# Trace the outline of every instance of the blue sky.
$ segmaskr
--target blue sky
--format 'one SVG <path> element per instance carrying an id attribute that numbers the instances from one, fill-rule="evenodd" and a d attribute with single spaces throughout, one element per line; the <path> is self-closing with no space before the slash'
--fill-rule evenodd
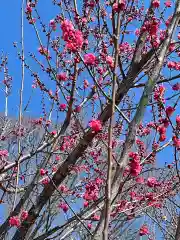
<path id="1" fill-rule="evenodd" d="M 16 50 L 13 46 L 13 42 L 18 42 L 20 48 L 21 34 L 21 0 L 15 1 L 2 1 L 0 8 L 1 36 L 0 41 L 0 51 L 7 55 L 9 64 L 8 65 L 10 75 L 13 77 L 13 84 L 12 93 L 9 99 L 9 104 L 8 106 L 9 114 L 14 116 L 18 114 L 19 94 L 18 92 L 21 81 L 21 65 L 18 59 Z M 38 42 L 34 33 L 33 27 L 28 24 L 25 16 L 24 21 L 24 34 L 25 54 L 27 58 L 29 52 L 37 53 L 37 50 L 39 46 Z M 51 1 L 47 0 L 39 1 L 39 12 L 46 25 L 50 19 L 54 17 L 57 12 L 57 8 L 53 8 Z M 40 104 L 38 96 L 38 91 L 35 91 L 34 95 L 33 95 L 30 107 L 31 111 L 26 114 L 36 116 L 40 113 Z M 32 79 L 26 69 L 25 74 L 25 78 L 24 101 L 25 106 L 31 94 L 31 87 L 33 79 Z M 4 102 L 5 100 L 3 92 L 1 91 L 0 99 L 1 103 L 0 108 L 0 112 L 4 112 Z M 28 57 L 28 61 L 31 65 L 36 71 L 37 67 Z M 51 11 L 48 10 L 51 9 Z"/>

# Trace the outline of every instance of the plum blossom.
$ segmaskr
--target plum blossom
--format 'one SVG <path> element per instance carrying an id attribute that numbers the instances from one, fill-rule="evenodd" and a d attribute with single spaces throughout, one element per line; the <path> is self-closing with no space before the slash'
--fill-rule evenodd
<path id="1" fill-rule="evenodd" d="M 56 31 L 56 23 L 54 19 L 50 20 L 50 23 L 49 24 L 53 31 Z"/>
<path id="2" fill-rule="evenodd" d="M 153 187 L 156 186 L 157 182 L 156 178 L 154 177 L 149 177 L 147 180 L 147 184 L 149 187 Z"/>
<path id="3" fill-rule="evenodd" d="M 139 235 L 142 236 L 150 234 L 149 233 L 148 227 L 146 225 L 142 225 L 139 231 Z"/>
<path id="4" fill-rule="evenodd" d="M 158 0 L 154 0 L 152 3 L 152 4 L 154 8 L 158 8 L 160 5 L 160 1 Z"/>
<path id="5" fill-rule="evenodd" d="M 28 217 L 28 211 L 23 210 L 21 213 L 21 217 L 20 215 L 21 221 L 22 221 L 26 220 Z"/>
<path id="6" fill-rule="evenodd" d="M 81 50 L 82 47 L 84 42 L 83 36 L 81 31 L 77 30 L 75 30 L 73 25 L 71 21 L 65 20 L 61 23 L 61 27 L 63 34 L 62 38 L 66 43 L 66 49 L 72 52 L 77 52 L 75 51 Z"/>
<path id="7" fill-rule="evenodd" d="M 47 174 L 47 170 L 41 168 L 40 171 L 40 175 L 43 176 Z"/>
<path id="8" fill-rule="evenodd" d="M 166 109 L 166 114 L 170 117 L 173 113 L 175 110 L 176 109 L 170 106 L 169 105 Z"/>
<path id="9" fill-rule="evenodd" d="M 176 91 L 180 90 L 180 83 L 177 83 L 173 85 L 172 88 L 175 92 Z"/>
<path id="10" fill-rule="evenodd" d="M 58 79 L 56 80 L 62 81 L 66 81 L 67 79 L 67 74 L 63 72 L 62 72 L 58 74 L 57 74 L 56 78 Z"/>
<path id="11" fill-rule="evenodd" d="M 89 125 L 92 129 L 94 132 L 98 132 L 102 130 L 102 125 L 100 120 L 92 119 L 89 124 Z"/>
<path id="12" fill-rule="evenodd" d="M 67 204 L 63 202 L 59 204 L 59 208 L 60 208 L 66 213 L 67 212 L 69 208 Z"/>
<path id="13" fill-rule="evenodd" d="M 140 164 L 140 158 L 138 154 L 139 153 L 130 152 L 129 154 L 130 162 L 129 164 L 130 168 L 130 172 L 132 176 L 138 176 L 140 173 L 142 169 L 142 166 Z"/>
<path id="14" fill-rule="evenodd" d="M 175 136 L 174 135 L 172 139 L 173 141 L 173 145 L 179 149 L 180 149 L 180 139 Z"/>
<path id="15" fill-rule="evenodd" d="M 59 107 L 60 111 L 65 111 L 67 106 L 66 104 L 60 104 Z"/>
<path id="16" fill-rule="evenodd" d="M 172 2 L 169 0 L 168 0 L 164 3 L 166 7 L 170 8 L 172 6 Z"/>
<path id="17" fill-rule="evenodd" d="M 90 65 L 95 65 L 96 61 L 96 58 L 94 54 L 90 53 L 89 53 L 84 56 L 84 60 L 85 64 Z"/>
<path id="18" fill-rule="evenodd" d="M 14 217 L 10 217 L 9 221 L 9 225 L 12 226 L 20 227 L 21 223 L 19 217 L 17 216 L 12 216 Z"/>

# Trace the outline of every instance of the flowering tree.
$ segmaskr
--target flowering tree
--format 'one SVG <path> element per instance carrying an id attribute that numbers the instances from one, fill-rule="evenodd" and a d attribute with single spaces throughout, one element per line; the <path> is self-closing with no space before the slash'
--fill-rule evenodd
<path id="1" fill-rule="evenodd" d="M 158 1 L 118 0 L 114 1 L 88 0 L 77 1 L 73 0 L 52 1 L 52 5 L 58 10 L 53 19 L 49 18 L 49 22 L 44 22 L 39 13 L 41 1 L 22 1 L 21 46 L 14 42 L 21 65 L 21 84 L 19 98 L 19 116 L 17 120 L 8 119 L 9 100 L 14 81 L 8 69 L 8 58 L 4 54 L 1 59 L 1 71 L 5 95 L 5 116 L 1 120 L 1 148 L 0 152 L 1 162 L 0 175 L 1 185 L 1 203 L 8 207 L 8 215 L 0 227 L 0 239 L 39 239 L 140 239 L 142 235 L 152 240 L 162 235 L 164 239 L 180 239 L 180 228 L 178 196 L 180 177 L 179 173 L 180 121 L 178 110 L 180 83 L 178 82 L 180 66 L 180 36 L 178 24 L 180 17 L 180 1 Z M 37 39 L 39 45 L 37 51 L 26 55 L 24 33 L 24 16 Z M 35 91 L 38 95 L 37 103 L 41 106 L 41 114 L 37 120 L 28 118 L 26 112 L 29 107 Z M 33 92 L 26 105 L 24 99 L 27 73 L 31 75 Z"/>

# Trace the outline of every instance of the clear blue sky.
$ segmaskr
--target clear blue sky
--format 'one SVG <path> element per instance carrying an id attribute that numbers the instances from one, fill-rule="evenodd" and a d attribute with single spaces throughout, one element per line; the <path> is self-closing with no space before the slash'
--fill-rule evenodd
<path id="1" fill-rule="evenodd" d="M 8 66 L 10 75 L 12 75 L 13 79 L 13 84 L 12 93 L 9 99 L 9 114 L 14 116 L 18 114 L 19 94 L 18 92 L 21 80 L 21 66 L 17 56 L 16 50 L 13 46 L 13 42 L 18 42 L 20 48 L 21 34 L 21 0 L 17 0 L 15 1 L 2 1 L 0 5 L 0 14 L 1 30 L 0 47 L 0 51 L 8 55 L 9 62 Z M 24 23 L 24 32 L 25 54 L 27 58 L 29 52 L 37 53 L 39 45 L 34 32 L 33 27 L 28 24 L 25 16 Z M 52 2 L 48 0 L 43 0 L 38 3 L 39 8 L 39 12 L 42 17 L 43 21 L 47 24 L 57 13 L 57 8 L 53 7 Z M 31 112 L 28 112 L 28 115 L 38 116 L 40 112 L 40 104 L 38 96 L 39 91 L 35 91 L 34 95 L 33 95 L 30 107 Z M 25 106 L 31 94 L 31 87 L 33 79 L 27 71 L 25 71 L 25 78 L 24 101 Z M 4 112 L 4 96 L 3 91 L 1 91 L 0 98 L 0 112 Z M 35 65 L 29 57 L 26 62 L 29 62 L 33 69 L 38 70 L 36 63 Z M 3 80 L 2 75 L 0 75 L 0 82 Z"/>

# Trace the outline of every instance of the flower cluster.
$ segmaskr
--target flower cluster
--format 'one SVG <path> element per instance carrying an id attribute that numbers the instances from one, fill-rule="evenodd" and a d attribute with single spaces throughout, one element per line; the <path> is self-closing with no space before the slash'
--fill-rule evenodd
<path id="1" fill-rule="evenodd" d="M 149 233 L 149 231 L 147 225 L 142 225 L 140 229 L 139 230 L 139 235 L 142 236 L 150 234 Z"/>
<path id="2" fill-rule="evenodd" d="M 28 212 L 24 210 L 20 213 L 20 216 L 17 215 L 15 216 L 10 217 L 9 221 L 9 225 L 13 227 L 17 227 L 17 228 L 21 226 L 21 223 L 27 219 L 28 217 Z"/>
<path id="3" fill-rule="evenodd" d="M 66 81 L 67 79 L 67 74 L 63 72 L 62 72 L 58 74 L 57 74 L 56 78 L 58 79 L 56 80 L 62 81 Z"/>
<path id="4" fill-rule="evenodd" d="M 96 57 L 93 55 L 95 54 L 89 53 L 84 56 L 84 60 L 85 64 L 90 65 L 95 65 L 96 63 Z"/>
<path id="5" fill-rule="evenodd" d="M 69 20 L 64 20 L 61 25 L 61 27 L 63 34 L 63 39 L 66 43 L 66 49 L 70 51 L 71 52 L 76 52 L 82 48 L 84 41 L 83 36 L 81 31 L 77 30 L 75 30 L 73 25 L 72 22 L 68 21 Z"/>
<path id="6" fill-rule="evenodd" d="M 125 4 L 126 4 L 125 0 L 120 0 L 118 4 L 118 2 L 115 2 L 113 5 L 113 11 L 115 12 L 119 12 L 125 9 Z"/>
<path id="7" fill-rule="evenodd" d="M 155 8 L 158 8 L 160 5 L 160 0 L 155 0 L 152 2 L 152 6 Z"/>
<path id="8" fill-rule="evenodd" d="M 147 186 L 150 187 L 154 187 L 158 184 L 156 178 L 154 177 L 149 177 L 147 180 Z"/>
<path id="9" fill-rule="evenodd" d="M 139 153 L 130 152 L 129 155 L 130 160 L 129 164 L 130 168 L 130 174 L 133 176 L 138 176 L 140 173 L 142 169 L 142 166 L 140 164 L 140 158 L 138 154 Z"/>
<path id="10" fill-rule="evenodd" d="M 94 132 L 98 132 L 102 130 L 102 125 L 100 120 L 96 120 L 94 119 L 90 121 L 89 125 L 92 129 Z"/>
<path id="11" fill-rule="evenodd" d="M 175 110 L 176 109 L 170 106 L 169 105 L 166 109 L 166 113 L 169 118 L 174 112 Z"/>
<path id="12" fill-rule="evenodd" d="M 66 213 L 67 212 L 69 208 L 67 204 L 63 202 L 62 201 L 59 205 L 59 209 L 60 208 Z"/>
<path id="13" fill-rule="evenodd" d="M 84 194 L 83 197 L 87 202 L 90 201 L 96 201 L 98 199 L 99 189 L 103 182 L 103 180 L 99 178 L 96 178 L 95 180 L 88 183 L 85 188 L 86 189 Z M 88 206 L 88 203 L 87 204 Z"/>
<path id="14" fill-rule="evenodd" d="M 7 150 L 6 149 L 4 150 L 0 150 L 0 158 L 4 157 L 8 157 L 8 155 L 9 155 Z"/>
<path id="15" fill-rule="evenodd" d="M 180 149 L 180 139 L 178 138 L 179 137 L 173 136 L 172 141 L 173 139 L 173 144 L 179 151 Z"/>
<path id="16" fill-rule="evenodd" d="M 179 69 L 180 71 L 180 62 L 169 61 L 167 64 L 167 66 L 169 69 L 173 69 L 178 71 Z"/>

